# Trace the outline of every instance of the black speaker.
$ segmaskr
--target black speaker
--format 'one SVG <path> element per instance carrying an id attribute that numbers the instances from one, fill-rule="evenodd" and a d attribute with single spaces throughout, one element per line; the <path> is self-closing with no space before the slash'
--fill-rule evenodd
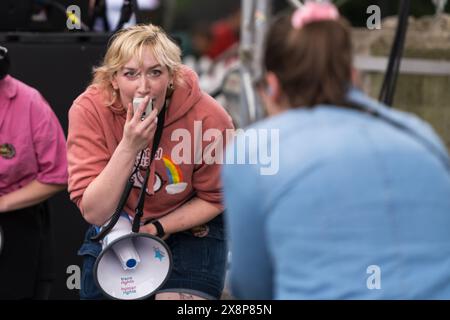
<path id="1" fill-rule="evenodd" d="M 32 0 L 0 0 L 0 31 L 23 31 L 27 29 L 29 24 L 32 10 Z"/>

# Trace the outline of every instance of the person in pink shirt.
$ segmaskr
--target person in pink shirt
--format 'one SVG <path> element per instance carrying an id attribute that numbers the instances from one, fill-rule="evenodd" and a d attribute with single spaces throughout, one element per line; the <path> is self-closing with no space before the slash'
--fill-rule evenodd
<path id="1" fill-rule="evenodd" d="M 0 288 L 0 299 L 36 299 L 48 297 L 52 274 L 51 269 L 52 263 L 51 258 L 49 217 L 45 201 L 56 193 L 64 189 L 68 180 L 65 139 L 63 131 L 51 108 L 37 90 L 4 73 L 0 81 L 0 223 L 3 247 L 0 253 L 0 273 L 2 277 Z"/>
<path id="2" fill-rule="evenodd" d="M 173 268 L 168 280 L 157 292 L 155 299 L 219 299 L 223 288 L 227 253 L 223 225 L 222 185 L 220 179 L 220 163 L 208 156 L 221 154 L 225 145 L 227 130 L 233 130 L 231 118 L 217 102 L 199 88 L 198 78 L 194 71 L 181 64 L 181 50 L 159 27 L 152 25 L 137 25 L 120 31 L 112 38 L 102 65 L 94 70 L 93 83 L 74 102 L 69 112 L 68 153 L 70 197 L 77 205 L 86 221 L 93 225 L 86 234 L 86 240 L 78 252 L 84 257 L 80 295 L 81 299 L 104 299 L 104 295 L 94 282 L 93 271 L 95 260 L 101 250 L 101 244 L 90 241 L 90 237 L 97 234 L 97 229 L 105 224 L 115 211 L 131 175 L 134 185 L 123 209 L 124 214 L 134 218 L 138 197 L 142 187 L 145 195 L 142 222 L 152 222 L 141 226 L 139 231 L 166 239 L 173 258 Z M 157 148 L 152 152 L 158 122 L 162 128 L 162 134 Z M 153 102 L 153 110 L 143 117 L 143 112 L 151 98 Z M 132 102 L 135 98 L 145 98 L 134 111 Z M 148 167 L 149 173 L 148 184 L 143 183 Z"/>

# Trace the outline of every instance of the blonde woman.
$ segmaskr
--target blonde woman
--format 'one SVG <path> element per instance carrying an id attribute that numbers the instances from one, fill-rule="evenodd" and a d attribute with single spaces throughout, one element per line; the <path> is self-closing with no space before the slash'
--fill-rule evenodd
<path id="1" fill-rule="evenodd" d="M 197 74 L 181 64 L 181 50 L 159 27 L 152 25 L 139 25 L 119 31 L 111 41 L 102 65 L 94 70 L 93 82 L 74 102 L 69 114 L 68 151 L 70 197 L 77 205 L 86 221 L 93 225 L 86 234 L 86 241 L 78 253 L 85 256 L 80 296 L 84 299 L 99 299 L 103 297 L 93 280 L 92 273 L 93 262 L 100 249 L 99 244 L 90 242 L 89 238 L 110 218 L 118 203 L 129 177 L 136 165 L 140 168 L 134 174 L 134 186 L 123 211 L 133 218 L 146 167 L 151 162 L 143 213 L 143 221 L 155 221 L 141 226 L 140 231 L 164 238 L 171 249 L 174 265 L 169 279 L 156 295 L 155 299 L 216 299 L 220 297 L 224 280 L 226 253 L 222 216 L 223 211 L 219 163 L 206 164 L 202 159 L 194 159 L 194 144 L 203 151 L 215 141 L 215 147 L 221 147 L 226 129 L 232 128 L 231 119 L 217 102 L 199 89 Z M 158 116 L 164 123 L 161 138 L 154 157 L 150 162 L 151 150 L 157 126 Z M 209 141 L 198 140 L 207 129 L 215 129 L 219 134 Z M 144 117 L 143 112 L 151 98 L 153 102 L 153 110 Z M 144 98 L 134 112 L 133 98 Z M 190 139 L 180 139 L 180 132 L 189 134 Z M 179 150 L 181 141 L 186 144 L 183 153 Z"/>

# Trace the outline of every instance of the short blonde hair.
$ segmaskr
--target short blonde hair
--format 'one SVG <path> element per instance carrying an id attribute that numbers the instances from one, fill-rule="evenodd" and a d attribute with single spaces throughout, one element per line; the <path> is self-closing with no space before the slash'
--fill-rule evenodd
<path id="1" fill-rule="evenodd" d="M 150 24 L 140 24 L 120 30 L 109 40 L 108 48 L 101 65 L 94 68 L 92 85 L 96 85 L 102 89 L 107 90 L 112 98 L 111 104 L 115 100 L 113 87 L 111 82 L 114 74 L 124 66 L 133 57 L 137 56 L 139 61 L 142 61 L 142 53 L 144 48 L 149 48 L 158 62 L 162 66 L 166 66 L 173 77 L 175 85 L 180 81 L 178 75 L 181 68 L 181 50 L 177 44 L 167 36 L 167 35 L 160 27 Z"/>

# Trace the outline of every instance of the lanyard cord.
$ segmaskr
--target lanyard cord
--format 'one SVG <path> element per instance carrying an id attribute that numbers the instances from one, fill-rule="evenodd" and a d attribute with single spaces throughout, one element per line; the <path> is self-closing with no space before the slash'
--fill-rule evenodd
<path id="1" fill-rule="evenodd" d="M 401 0 L 399 8 L 399 15 L 397 28 L 390 54 L 387 68 L 380 93 L 379 100 L 388 105 L 392 105 L 398 75 L 401 62 L 404 44 L 408 26 L 408 20 L 410 9 L 410 0 Z"/>
<path id="2" fill-rule="evenodd" d="M 151 156 L 149 164 L 146 169 L 146 174 L 144 179 L 144 183 L 142 185 L 138 199 L 138 203 L 135 209 L 135 216 L 133 222 L 132 231 L 136 233 L 139 231 L 140 226 L 140 222 L 143 215 L 143 211 L 144 203 L 146 192 L 147 185 L 151 169 L 151 165 L 153 160 L 156 155 L 156 153 L 160 140 L 161 140 L 162 132 L 164 124 L 166 107 L 165 108 L 165 104 L 163 108 L 158 116 L 158 125 L 155 134 L 153 142 Z"/>
<path id="3" fill-rule="evenodd" d="M 164 124 L 167 100 L 162 109 L 158 115 L 158 120 L 157 127 L 153 141 L 150 162 L 146 169 L 146 173 L 143 185 L 142 184 L 138 200 L 138 204 L 135 211 L 136 215 L 133 224 L 133 232 L 138 232 L 139 228 L 140 220 L 143 214 L 143 208 L 147 185 L 150 172 L 150 168 L 159 144 L 162 134 Z M 109 222 L 99 233 L 91 238 L 92 241 L 98 241 L 104 238 L 115 225 L 120 217 L 120 215 L 127 201 L 132 188 L 134 184 L 134 174 L 138 171 L 143 155 L 144 151 L 141 151 L 139 162 L 135 166 L 135 168 L 129 178 L 116 209 Z"/>

